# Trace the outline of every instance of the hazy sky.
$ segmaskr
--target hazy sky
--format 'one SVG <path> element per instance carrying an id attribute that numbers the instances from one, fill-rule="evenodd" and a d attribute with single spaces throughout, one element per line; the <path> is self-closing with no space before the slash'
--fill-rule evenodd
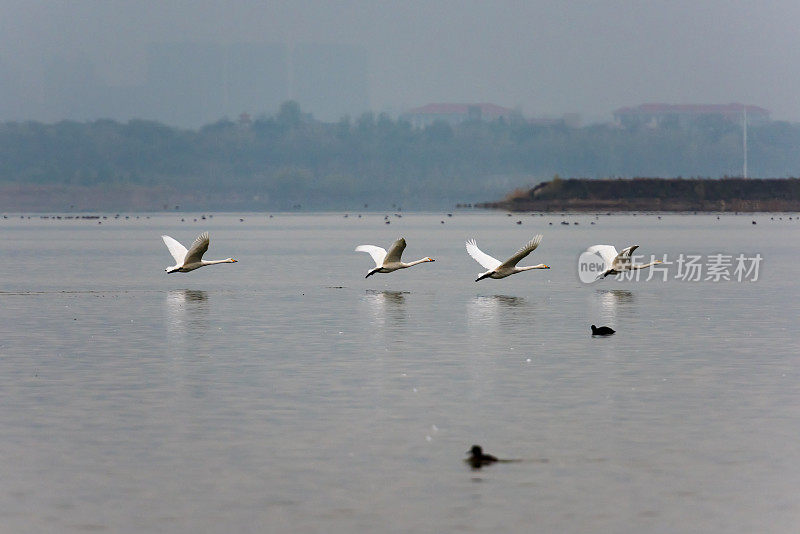
<path id="1" fill-rule="evenodd" d="M 25 83 L 35 83 L 42 58 L 54 55 L 90 57 L 102 79 L 113 85 L 135 84 L 143 80 L 145 47 L 148 42 L 180 41 L 259 42 L 332 42 L 362 45 L 368 50 L 371 107 L 375 110 L 399 110 L 431 102 L 491 102 L 507 106 L 520 106 L 526 115 L 556 115 L 577 111 L 590 118 L 607 116 L 617 107 L 648 102 L 689 103 L 750 103 L 768 108 L 775 119 L 800 120 L 800 4 L 799 0 L 755 1 L 719 0 L 621 1 L 461 1 L 405 0 L 391 3 L 374 0 L 303 1 L 167 0 L 0 0 L 0 59 L 21 72 Z"/>

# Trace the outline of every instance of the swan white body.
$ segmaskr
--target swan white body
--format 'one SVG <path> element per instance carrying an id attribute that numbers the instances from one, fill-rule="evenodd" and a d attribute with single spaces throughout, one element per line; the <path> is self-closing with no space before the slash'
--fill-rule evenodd
<path id="1" fill-rule="evenodd" d="M 223 260 L 203 260 L 202 257 L 207 250 L 209 245 L 210 239 L 208 232 L 205 232 L 197 237 L 189 250 L 176 240 L 171 237 L 166 235 L 161 235 L 162 239 L 176 262 L 175 266 L 165 268 L 166 273 L 183 272 L 189 272 L 204 266 L 222 263 L 234 263 L 238 261 L 230 257 Z"/>
<path id="2" fill-rule="evenodd" d="M 603 260 L 604 264 L 604 271 L 598 275 L 596 279 L 604 278 L 609 275 L 616 275 L 628 271 L 643 269 L 662 262 L 658 260 L 645 264 L 634 264 L 631 259 L 632 253 L 640 246 L 636 245 L 624 249 L 618 253 L 614 246 L 608 245 L 595 245 L 588 248 L 587 252 L 599 254 Z"/>
<path id="3" fill-rule="evenodd" d="M 377 265 L 367 273 L 366 278 L 376 273 L 388 273 L 422 263 L 436 261 L 428 257 L 407 263 L 401 262 L 401 256 L 406 246 L 406 240 L 402 237 L 393 243 L 388 252 L 384 249 L 380 247 L 372 245 L 360 245 L 355 248 L 355 251 L 369 253 Z"/>
<path id="4" fill-rule="evenodd" d="M 510 258 L 503 262 L 485 253 L 479 249 L 474 238 L 466 242 L 466 249 L 469 255 L 481 265 L 488 270 L 480 275 L 475 281 L 479 281 L 486 278 L 500 279 L 521 272 L 534 269 L 549 269 L 550 267 L 544 264 L 522 267 L 517 267 L 516 264 L 528 255 L 540 245 L 543 235 L 537 235 Z"/>

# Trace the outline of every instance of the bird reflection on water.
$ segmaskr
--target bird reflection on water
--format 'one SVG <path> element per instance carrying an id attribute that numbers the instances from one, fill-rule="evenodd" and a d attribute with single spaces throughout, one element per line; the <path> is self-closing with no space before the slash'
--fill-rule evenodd
<path id="1" fill-rule="evenodd" d="M 470 304 L 472 307 L 478 310 L 488 311 L 490 310 L 495 311 L 504 308 L 513 308 L 525 306 L 527 303 L 525 298 L 513 296 L 501 295 L 493 295 L 489 296 L 477 296 L 473 298 Z"/>
<path id="2" fill-rule="evenodd" d="M 371 295 L 384 302 L 390 302 L 397 305 L 401 305 L 405 304 L 405 295 L 410 293 L 407 291 L 387 291 L 366 290 L 367 295 Z"/>
<path id="3" fill-rule="evenodd" d="M 169 290 L 166 296 L 167 324 L 170 343 L 176 342 L 181 343 L 185 342 L 188 336 L 199 337 L 208 329 L 208 316 L 210 309 L 210 303 L 208 297 L 208 292 L 194 289 Z"/>
<path id="4" fill-rule="evenodd" d="M 629 290 L 614 289 L 610 290 L 596 290 L 601 296 L 604 306 L 633 303 L 635 299 L 634 293 Z"/>
<path id="5" fill-rule="evenodd" d="M 513 322 L 520 312 L 525 311 L 529 308 L 529 303 L 525 298 L 505 295 L 493 295 L 489 296 L 477 296 L 470 300 L 468 308 L 468 316 L 470 321 L 477 324 L 493 322 L 506 323 Z M 507 314 L 505 312 L 514 312 Z"/>
<path id="6" fill-rule="evenodd" d="M 626 290 L 615 289 L 611 290 L 597 290 L 600 298 L 600 307 L 605 319 L 613 323 L 617 319 L 617 315 L 629 311 L 635 303 L 635 295 L 632 291 Z"/>
<path id="7" fill-rule="evenodd" d="M 526 305 L 526 300 L 520 297 L 503 295 L 494 295 L 489 297 L 476 297 L 479 299 L 489 299 L 495 302 L 501 307 L 517 307 Z"/>
<path id="8" fill-rule="evenodd" d="M 176 293 L 182 293 L 185 299 L 185 301 L 204 302 L 208 300 L 208 295 L 206 291 L 198 290 L 190 290 L 181 290 Z"/>
<path id="9" fill-rule="evenodd" d="M 377 323 L 382 326 L 392 323 L 398 324 L 406 322 L 406 295 L 411 294 L 407 291 L 388 291 L 366 290 L 365 300 L 368 304 Z"/>

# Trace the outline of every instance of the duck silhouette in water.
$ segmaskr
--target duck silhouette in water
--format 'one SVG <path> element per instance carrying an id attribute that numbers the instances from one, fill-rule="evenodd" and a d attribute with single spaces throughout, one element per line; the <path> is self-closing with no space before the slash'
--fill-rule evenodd
<path id="1" fill-rule="evenodd" d="M 592 335 L 602 336 L 606 336 L 613 335 L 616 331 L 606 326 L 596 327 L 595 325 L 591 325 Z"/>
<path id="2" fill-rule="evenodd" d="M 494 463 L 514 463 L 526 461 L 541 463 L 547 463 L 549 459 L 543 458 L 526 460 L 518 459 L 499 459 L 492 455 L 484 453 L 482 447 L 478 445 L 473 445 L 469 451 L 466 452 L 471 456 L 463 460 L 474 470 L 477 470 L 484 466 L 490 465 Z"/>
<path id="3" fill-rule="evenodd" d="M 498 458 L 492 455 L 484 453 L 482 447 L 478 445 L 473 445 L 467 453 L 471 455 L 465 460 L 473 469 L 479 469 L 484 466 L 500 461 Z"/>

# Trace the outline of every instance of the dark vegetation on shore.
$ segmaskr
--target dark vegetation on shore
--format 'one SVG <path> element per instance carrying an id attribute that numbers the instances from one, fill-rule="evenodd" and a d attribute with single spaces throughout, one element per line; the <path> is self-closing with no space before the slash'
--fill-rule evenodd
<path id="1" fill-rule="evenodd" d="M 710 179 L 674 179 L 652 178 L 617 179 L 562 179 L 556 176 L 552 181 L 544 182 L 529 190 L 515 190 L 502 201 L 482 204 L 476 206 L 518 211 L 800 211 L 800 179 L 752 179 L 732 178 Z"/>
<path id="2" fill-rule="evenodd" d="M 497 198 L 515 187 L 530 186 L 557 174 L 576 176 L 718 176 L 739 174 L 742 160 L 741 127 L 715 116 L 702 117 L 689 126 L 667 123 L 656 129 L 618 127 L 608 124 L 575 128 L 562 124 L 534 124 L 523 121 L 470 121 L 454 126 L 441 122 L 416 130 L 408 122 L 370 114 L 333 123 L 316 122 L 290 101 L 273 116 L 260 116 L 249 122 L 222 120 L 197 130 L 185 130 L 143 120 L 42 123 L 32 122 L 0 122 L 0 210 L 116 209 L 159 210 L 179 205 L 188 209 L 289 209 L 299 204 L 306 208 L 361 208 L 366 203 L 379 210 L 395 204 L 410 209 L 439 208 Z M 751 127 L 748 134 L 750 171 L 767 176 L 791 176 L 800 173 L 800 125 L 776 122 Z"/>

